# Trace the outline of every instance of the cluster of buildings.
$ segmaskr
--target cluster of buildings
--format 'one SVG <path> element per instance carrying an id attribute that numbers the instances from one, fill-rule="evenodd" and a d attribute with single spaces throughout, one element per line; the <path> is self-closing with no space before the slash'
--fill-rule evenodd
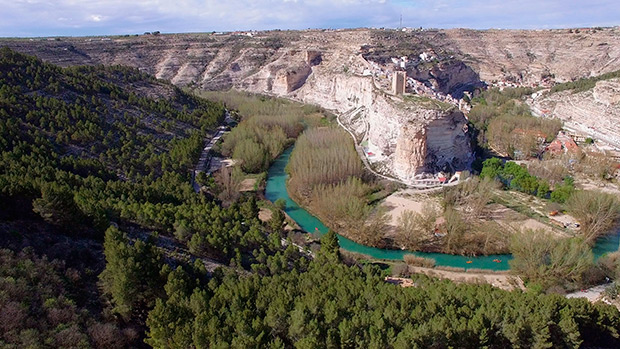
<path id="1" fill-rule="evenodd" d="M 505 88 L 515 88 L 524 87 L 537 88 L 541 87 L 547 89 L 552 87 L 556 83 L 550 76 L 542 78 L 542 80 L 530 83 L 524 83 L 521 78 L 513 77 L 511 76 L 498 81 L 492 81 L 489 85 L 492 87 L 500 88 L 498 89 L 502 90 Z"/>
<path id="2" fill-rule="evenodd" d="M 579 147 L 574 139 L 569 135 L 564 132 L 560 131 L 554 140 L 550 144 L 546 146 L 545 151 L 553 155 L 560 155 L 566 153 L 576 153 L 579 151 Z M 585 141 L 585 137 L 581 136 L 574 136 L 579 138 Z"/>

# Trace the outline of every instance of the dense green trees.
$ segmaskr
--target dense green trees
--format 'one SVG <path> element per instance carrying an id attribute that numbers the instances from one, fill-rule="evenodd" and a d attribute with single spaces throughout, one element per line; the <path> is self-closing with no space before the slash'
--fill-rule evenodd
<path id="1" fill-rule="evenodd" d="M 497 158 L 491 158 L 484 161 L 482 170 L 480 174 L 481 178 L 497 179 L 506 187 L 532 195 L 536 195 L 541 198 L 545 198 L 549 195 L 550 187 L 549 183 L 534 176 L 529 173 L 526 167 L 521 166 L 514 162 L 510 161 L 503 164 L 501 160 Z M 555 195 L 551 192 L 552 198 L 559 198 L 560 193 Z"/>
<path id="2" fill-rule="evenodd" d="M 120 226 L 145 233 L 154 229 L 163 234 L 175 233 L 196 255 L 208 254 L 227 263 L 233 257 L 240 263 L 257 258 L 266 258 L 281 247 L 278 235 L 277 245 L 268 237 L 257 218 L 256 204 L 245 205 L 245 201 L 226 209 L 202 196 L 195 194 L 189 182 L 189 169 L 194 167 L 204 141 L 204 135 L 224 117 L 222 106 L 186 94 L 170 85 L 156 80 L 130 68 L 110 67 L 79 67 L 62 69 L 2 48 L 0 55 L 0 219 L 10 222 L 24 220 L 26 226 L 32 221 L 34 227 L 54 225 L 47 233 L 26 242 L 42 246 L 50 234 L 65 234 L 68 243 L 84 238 L 104 240 L 103 233 L 113 220 Z M 101 277 L 101 284 L 115 310 L 131 325 L 140 324 L 140 319 L 163 293 L 160 272 L 163 259 L 153 245 L 135 238 L 129 239 L 115 227 L 106 232 L 104 248 L 107 266 Z M 83 326 L 63 332 L 68 337 L 74 334 L 87 338 L 84 345 L 104 343 L 103 347 L 121 347 L 124 340 L 115 324 L 94 324 L 92 330 Z M 92 279 L 94 290 L 83 297 L 90 297 L 94 308 L 100 307 Z M 40 81 L 52 79 L 55 83 L 52 88 Z M 35 327 L 28 323 L 24 328 L 30 331 Z M 69 293 L 61 289 L 59 293 L 68 297 Z M 8 229 L 0 232 L 12 236 Z"/>
<path id="3" fill-rule="evenodd" d="M 328 347 L 352 348 L 356 347 L 397 348 L 426 347 L 545 347 L 614 346 L 618 339 L 619 313 L 615 308 L 604 305 L 593 305 L 582 299 L 569 300 L 556 295 L 549 296 L 532 293 L 506 292 L 484 285 L 456 285 L 448 281 L 438 282 L 422 277 L 416 279 L 417 287 L 401 288 L 384 282 L 382 273 L 371 267 L 350 267 L 322 257 L 333 252 L 332 244 L 326 241 L 316 260 L 306 267 L 267 276 L 252 275 L 245 277 L 220 272 L 206 285 L 187 272 L 179 269 L 170 274 L 166 288 L 167 294 L 149 315 L 148 343 L 157 347 L 295 347 L 299 348 Z"/>
<path id="4" fill-rule="evenodd" d="M 228 156 L 240 161 L 241 168 L 247 173 L 257 173 L 267 170 L 269 164 L 300 134 L 304 127 L 303 122 L 304 117 L 316 111 L 295 103 L 281 99 L 261 97 L 240 93 L 231 92 L 225 94 L 214 92 L 200 94 L 220 100 L 242 117 L 242 121 L 225 138 L 221 148 L 223 155 Z"/>
<path id="5" fill-rule="evenodd" d="M 0 115 L 3 140 L 7 150 L 19 149 L 22 141 L 36 148 L 47 147 L 46 151 L 41 150 L 35 151 L 41 155 L 46 153 L 58 159 L 64 156 L 82 167 L 95 158 L 109 168 L 114 167 L 122 176 L 134 178 L 138 175 L 158 176 L 167 171 L 187 171 L 193 167 L 195 159 L 200 152 L 205 132 L 213 128 L 223 119 L 224 113 L 221 105 L 193 97 L 173 86 L 156 80 L 134 69 L 122 67 L 75 67 L 62 69 L 14 52 L 5 48 L 0 51 L 0 102 Z M 152 94 L 136 91 L 146 91 L 132 88 L 139 83 L 150 87 Z M 54 80 L 53 89 L 48 82 Z"/>
<path id="6" fill-rule="evenodd" d="M 571 197 L 575 190 L 574 184 L 574 180 L 570 177 L 566 177 L 563 181 L 561 185 L 556 185 L 556 186 L 550 196 L 551 201 L 562 204 L 564 203 Z"/>
<path id="7" fill-rule="evenodd" d="M 151 242 L 145 242 L 139 239 L 131 243 L 123 232 L 114 227 L 110 227 L 105 233 L 104 252 L 106 260 L 106 267 L 100 276 L 102 286 L 105 294 L 110 297 L 114 306 L 114 311 L 126 318 L 130 317 L 134 310 L 148 308 L 155 299 L 162 286 L 159 273 L 163 265 L 161 253 Z"/>
<path id="8" fill-rule="evenodd" d="M 620 316 L 615 309 L 578 300 L 516 292 L 508 293 L 485 286 L 461 285 L 418 278 L 415 288 L 405 289 L 384 283 L 384 273 L 372 266 L 342 265 L 335 233 L 326 234 L 313 262 L 292 243 L 283 248 L 279 218 L 269 228 L 258 220 L 258 204 L 253 196 L 229 196 L 227 208 L 192 191 L 187 173 L 202 144 L 201 134 L 222 118 L 221 106 L 190 97 L 164 83 L 151 92 L 167 90 L 166 98 L 151 98 L 130 87 L 132 83 L 161 84 L 135 70 L 124 68 L 85 67 L 61 69 L 3 49 L 0 54 L 0 213 L 2 237 L 14 239 L 17 246 L 29 239 L 40 239 L 35 233 L 26 238 L 11 228 L 18 224 L 47 229 L 36 245 L 45 245 L 52 235 L 76 248 L 65 260 L 82 263 L 81 247 L 94 255 L 82 272 L 31 254 L 0 251 L 0 347 L 122 347 L 144 335 L 134 329 L 146 328 L 146 343 L 155 347 L 298 347 L 565 346 L 617 346 Z M 337 170 L 328 176 L 338 181 L 322 185 L 362 194 L 367 189 L 351 172 Z M 123 326 L 99 320 L 111 312 L 101 310 L 100 293 L 93 281 L 100 270 L 100 286 Z M 230 266 L 207 273 L 204 264 L 214 260 Z M 280 125 L 273 128 L 290 137 L 288 129 Z M 230 189 L 237 183 L 231 170 Z"/>

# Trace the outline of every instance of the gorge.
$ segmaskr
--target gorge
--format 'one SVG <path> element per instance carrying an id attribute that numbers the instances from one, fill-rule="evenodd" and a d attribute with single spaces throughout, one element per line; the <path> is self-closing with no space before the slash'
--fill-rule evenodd
<path id="1" fill-rule="evenodd" d="M 230 88 L 285 97 L 316 105 L 343 114 L 357 111 L 356 124 L 351 124 L 350 130 L 364 128 L 360 133 L 361 140 L 366 140 L 366 151 L 377 156 L 369 159 L 380 172 L 406 182 L 423 172 L 456 171 L 468 168 L 473 157 L 464 116 L 458 109 L 458 100 L 467 91 L 493 84 L 539 86 L 591 76 L 620 69 L 618 28 L 594 28 L 576 33 L 566 30 L 523 31 L 497 30 L 480 31 L 463 29 L 398 31 L 365 29 L 254 32 L 250 33 L 143 35 L 135 36 L 33 39 L 2 39 L 0 44 L 63 66 L 82 64 L 129 65 L 181 86 L 203 89 L 221 89 Z M 389 90 L 393 73 L 402 69 L 410 76 L 407 97 L 392 95 Z"/>

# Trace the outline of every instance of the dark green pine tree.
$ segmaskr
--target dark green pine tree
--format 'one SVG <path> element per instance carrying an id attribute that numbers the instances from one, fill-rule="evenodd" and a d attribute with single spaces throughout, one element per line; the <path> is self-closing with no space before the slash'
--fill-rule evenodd
<path id="1" fill-rule="evenodd" d="M 162 286 L 160 271 L 163 264 L 160 252 L 152 243 L 137 240 L 131 245 L 126 234 L 114 227 L 110 227 L 105 233 L 104 250 L 106 261 L 106 267 L 100 276 L 101 283 L 105 294 L 110 297 L 114 306 L 114 311 L 126 318 L 139 309 L 151 307 Z"/>
<path id="2" fill-rule="evenodd" d="M 339 253 L 340 246 L 338 241 L 338 237 L 336 233 L 330 229 L 321 239 L 321 248 L 320 253 L 331 261 L 336 262 L 340 261 L 340 251 Z"/>

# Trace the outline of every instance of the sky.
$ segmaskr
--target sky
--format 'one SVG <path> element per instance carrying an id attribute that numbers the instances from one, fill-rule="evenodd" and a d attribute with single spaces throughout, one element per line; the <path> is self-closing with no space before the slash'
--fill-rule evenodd
<path id="1" fill-rule="evenodd" d="M 620 25 L 620 0 L 612 0 L 391 0 L 198 0 L 0 0 L 0 37 L 113 35 L 122 34 L 138 34 L 155 31 L 166 33 L 285 29 L 378 27 L 395 28 L 400 26 L 400 16 L 404 27 L 445 28 L 472 28 L 537 29 Z"/>

